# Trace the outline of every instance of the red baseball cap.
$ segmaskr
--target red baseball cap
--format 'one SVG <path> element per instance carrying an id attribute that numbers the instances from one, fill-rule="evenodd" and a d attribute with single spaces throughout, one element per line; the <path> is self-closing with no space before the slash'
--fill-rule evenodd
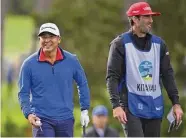
<path id="1" fill-rule="evenodd" d="M 152 12 L 151 8 L 149 4 L 145 2 L 139 2 L 132 4 L 126 13 L 128 17 L 132 16 L 143 15 L 147 15 L 158 16 L 162 13 L 158 12 Z"/>

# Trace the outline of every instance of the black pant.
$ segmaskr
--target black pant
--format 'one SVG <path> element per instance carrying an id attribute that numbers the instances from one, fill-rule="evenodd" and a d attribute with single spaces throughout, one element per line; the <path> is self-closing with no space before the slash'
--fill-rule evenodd
<path id="1" fill-rule="evenodd" d="M 161 118 L 159 119 L 146 119 L 137 117 L 133 115 L 128 111 L 126 112 L 127 116 L 127 120 L 128 120 L 126 125 L 122 127 L 126 128 L 124 129 L 126 135 L 127 133 L 127 137 L 160 137 L 160 132 L 162 119 Z"/>

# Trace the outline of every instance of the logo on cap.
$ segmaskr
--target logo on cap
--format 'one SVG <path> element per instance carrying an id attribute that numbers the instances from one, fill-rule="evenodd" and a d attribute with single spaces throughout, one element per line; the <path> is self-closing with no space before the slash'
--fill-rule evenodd
<path id="1" fill-rule="evenodd" d="M 41 30 L 48 28 L 55 30 L 57 29 L 54 28 L 49 26 L 47 27 L 42 27 Z"/>
<path id="2" fill-rule="evenodd" d="M 143 10 L 146 10 L 151 11 L 151 8 L 149 7 L 144 7 Z"/>

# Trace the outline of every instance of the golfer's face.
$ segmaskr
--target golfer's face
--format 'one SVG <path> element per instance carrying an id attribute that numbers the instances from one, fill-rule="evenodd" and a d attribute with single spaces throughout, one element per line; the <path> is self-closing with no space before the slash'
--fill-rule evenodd
<path id="1" fill-rule="evenodd" d="M 60 37 L 58 36 L 56 36 L 50 33 L 43 33 L 40 37 L 39 41 L 40 39 L 40 45 L 44 52 L 51 52 L 55 50 L 55 48 L 56 50 L 58 46 L 60 41 Z"/>

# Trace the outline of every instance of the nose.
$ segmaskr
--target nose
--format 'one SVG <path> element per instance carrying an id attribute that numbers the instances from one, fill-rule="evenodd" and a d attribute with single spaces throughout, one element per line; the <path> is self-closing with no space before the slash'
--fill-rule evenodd
<path id="1" fill-rule="evenodd" d="M 153 23 L 153 20 L 151 15 L 150 18 L 150 22 Z"/>
<path id="2" fill-rule="evenodd" d="M 45 42 L 49 42 L 50 38 L 48 37 L 46 37 L 45 40 Z"/>

